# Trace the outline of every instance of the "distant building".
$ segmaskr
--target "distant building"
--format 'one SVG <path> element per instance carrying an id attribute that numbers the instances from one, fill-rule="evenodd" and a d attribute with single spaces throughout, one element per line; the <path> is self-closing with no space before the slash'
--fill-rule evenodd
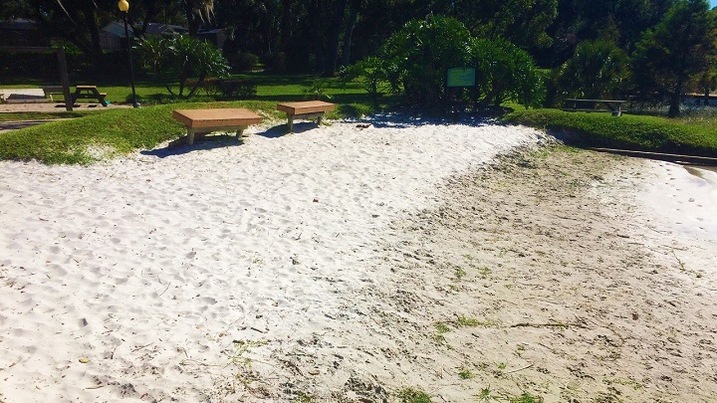
<path id="1" fill-rule="evenodd" d="M 116 51 L 122 49 L 125 39 L 124 23 L 122 21 L 118 22 L 112 22 L 106 25 L 102 30 L 100 34 L 100 43 L 103 50 L 110 51 Z M 187 29 L 181 26 L 156 23 L 148 23 L 145 35 L 151 36 L 153 35 L 170 36 L 189 33 Z M 128 26 L 128 36 L 134 37 L 132 26 Z"/>
<path id="2" fill-rule="evenodd" d="M 223 50 L 224 44 L 228 38 L 227 29 L 213 29 L 209 30 L 199 30 L 198 37 L 203 40 L 214 44 L 218 49 Z"/>
<path id="3" fill-rule="evenodd" d="M 684 95 L 683 101 L 686 105 L 697 106 L 695 107 L 704 106 L 717 107 L 717 93 L 712 93 L 707 97 L 708 101 L 708 105 L 705 105 L 705 96 L 703 92 L 702 94 L 696 93 L 689 93 Z"/>

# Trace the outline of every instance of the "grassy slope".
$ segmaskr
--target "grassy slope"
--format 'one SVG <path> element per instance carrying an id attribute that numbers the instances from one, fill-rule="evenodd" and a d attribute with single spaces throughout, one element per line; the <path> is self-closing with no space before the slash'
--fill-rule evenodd
<path id="1" fill-rule="evenodd" d="M 166 90 L 156 84 L 140 83 L 137 88 L 138 95 L 166 104 L 132 109 L 98 111 L 74 120 L 50 123 L 0 134 L 0 159 L 25 160 L 35 159 L 47 163 L 90 163 L 96 159 L 87 152 L 88 147 L 100 150 L 102 154 L 125 153 L 154 147 L 163 141 L 179 137 L 184 131 L 183 127 L 171 118 L 171 110 L 177 108 L 244 107 L 270 115 L 279 116 L 275 109 L 276 102 L 314 98 L 316 94 L 309 90 L 318 88 L 340 106 L 332 116 L 355 116 L 371 112 L 370 100 L 364 90 L 356 82 L 343 87 L 338 79 L 322 79 L 308 75 L 290 76 L 257 74 L 239 76 L 257 82 L 257 94 L 254 101 L 216 102 L 202 93 L 194 103 L 182 103 L 168 96 Z M 717 156 L 717 118 L 699 118 L 676 120 L 647 116 L 626 115 L 616 118 L 604 113 L 565 112 L 552 109 L 520 109 L 502 118 L 506 122 L 570 133 L 579 145 L 636 149 L 641 150 Z M 69 112 L 67 116 L 51 115 L 0 114 L 0 119 L 17 120 L 83 116 Z M 115 100 L 129 95 L 128 87 L 108 84 L 101 88 L 108 93 L 108 99 Z M 386 102 L 391 102 L 391 97 L 386 97 Z"/>
<path id="2" fill-rule="evenodd" d="M 271 110 L 276 103 L 252 101 L 254 102 L 191 103 L 164 105 L 133 109 L 118 109 L 92 113 L 81 118 L 66 121 L 52 122 L 37 126 L 12 131 L 0 135 L 0 160 L 30 160 L 34 159 L 47 163 L 87 164 L 96 160 L 87 151 L 88 147 L 98 149 L 110 154 L 123 154 L 134 150 L 151 148 L 164 141 L 180 137 L 185 131 L 184 127 L 171 118 L 171 110 L 178 108 L 242 107 L 254 110 Z"/>
<path id="3" fill-rule="evenodd" d="M 504 117 L 504 122 L 515 123 L 555 131 L 563 131 L 569 133 L 574 142 L 582 146 L 605 147 L 688 154 L 717 157 L 717 122 L 713 119 L 678 120 L 649 116 L 624 115 L 620 117 L 615 117 L 605 113 L 566 112 L 552 109 L 535 109 L 533 110 L 519 110 Z"/>

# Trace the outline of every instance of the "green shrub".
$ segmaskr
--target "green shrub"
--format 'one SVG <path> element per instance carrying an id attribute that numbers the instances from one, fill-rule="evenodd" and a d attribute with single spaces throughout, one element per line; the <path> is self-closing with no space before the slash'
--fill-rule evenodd
<path id="1" fill-rule="evenodd" d="M 469 46 L 472 62 L 476 67 L 476 76 L 477 84 L 480 90 L 481 101 L 487 104 L 497 106 L 508 100 L 513 100 L 525 106 L 538 106 L 544 97 L 544 90 L 543 81 L 530 55 L 515 45 L 503 39 L 473 39 Z"/>
<path id="2" fill-rule="evenodd" d="M 559 82 L 563 94 L 573 97 L 590 98 L 606 98 L 617 97 L 621 92 L 622 87 L 628 76 L 628 66 L 629 60 L 625 52 L 610 41 L 601 40 L 599 41 L 588 41 L 580 43 L 571 59 L 566 62 L 561 68 Z"/>
<path id="3" fill-rule="evenodd" d="M 258 65 L 259 61 L 259 57 L 253 53 L 245 52 L 241 52 L 232 56 L 229 61 L 232 69 L 241 72 L 250 71 L 254 69 Z"/>
<path id="4" fill-rule="evenodd" d="M 224 98 L 245 99 L 255 96 L 257 92 L 256 84 L 252 81 L 239 79 L 224 79 L 218 81 L 218 87 L 221 93 Z"/>
<path id="5" fill-rule="evenodd" d="M 366 92 L 370 95 L 374 108 L 378 107 L 379 98 L 390 89 L 387 80 L 386 70 L 382 59 L 378 57 L 368 57 L 355 64 L 341 69 L 340 74 L 343 84 L 346 85 L 350 81 L 357 81 Z"/>
<path id="6" fill-rule="evenodd" d="M 400 399 L 401 403 L 431 403 L 430 396 L 423 391 L 412 388 L 404 388 L 399 392 L 398 396 L 401 400 Z"/>
<path id="7" fill-rule="evenodd" d="M 270 52 L 263 55 L 261 59 L 265 69 L 271 71 L 275 73 L 283 73 L 287 71 L 287 58 L 286 53 L 282 52 Z"/>
<path id="8" fill-rule="evenodd" d="M 409 22 L 383 45 L 383 52 L 385 63 L 385 73 L 395 92 L 402 91 L 410 103 L 426 106 L 437 106 L 444 98 L 445 76 L 448 68 L 464 66 L 469 60 L 468 45 L 471 37 L 469 32 L 462 23 L 451 17 L 430 15 L 426 20 L 414 20 Z"/>
<path id="9" fill-rule="evenodd" d="M 189 88 L 188 96 L 192 96 L 198 89 L 202 88 L 205 79 L 210 76 L 223 77 L 227 75 L 229 70 L 228 63 L 219 50 L 211 44 L 186 35 L 179 35 L 169 38 L 156 38 L 150 37 L 142 39 L 138 44 L 139 55 L 144 67 L 151 71 L 155 76 L 165 83 L 165 88 L 173 95 L 184 96 L 184 89 Z M 179 86 L 176 93 L 173 88 L 174 82 Z M 186 85 L 191 78 L 197 78 L 191 82 L 191 86 Z"/>
<path id="10" fill-rule="evenodd" d="M 446 79 L 447 69 L 455 67 L 475 67 L 478 91 L 474 93 L 475 101 L 497 106 L 507 100 L 512 100 L 527 106 L 538 106 L 544 97 L 543 81 L 530 54 L 504 39 L 473 39 L 463 24 L 454 18 L 442 16 L 430 16 L 425 20 L 412 20 L 387 41 L 382 50 L 382 58 L 365 62 L 364 73 L 368 71 L 375 76 L 367 80 L 368 85 L 375 85 L 386 78 L 394 92 L 403 92 L 408 102 L 417 105 L 431 107 L 447 102 Z M 366 70 L 368 66 L 375 70 Z"/>

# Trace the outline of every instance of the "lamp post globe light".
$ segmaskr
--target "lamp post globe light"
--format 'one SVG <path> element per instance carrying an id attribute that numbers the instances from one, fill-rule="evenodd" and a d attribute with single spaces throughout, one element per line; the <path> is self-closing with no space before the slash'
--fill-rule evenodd
<path id="1" fill-rule="evenodd" d="M 119 0 L 117 4 L 119 9 L 123 14 L 124 28 L 125 32 L 125 36 L 127 47 L 129 66 L 131 87 L 132 91 L 132 105 L 135 109 L 141 105 L 137 101 L 134 78 L 133 67 L 131 52 L 131 47 L 130 40 L 128 32 L 128 27 L 127 16 L 129 8 L 129 2 L 126 0 Z"/>

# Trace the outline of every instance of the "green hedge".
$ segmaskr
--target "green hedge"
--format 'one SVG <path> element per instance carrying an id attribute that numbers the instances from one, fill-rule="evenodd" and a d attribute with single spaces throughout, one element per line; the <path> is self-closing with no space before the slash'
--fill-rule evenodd
<path id="1" fill-rule="evenodd" d="M 626 115 L 614 117 L 606 113 L 567 112 L 553 109 L 536 109 L 512 112 L 503 118 L 504 122 L 519 124 L 544 129 L 565 135 L 569 142 L 579 146 L 615 148 L 717 157 L 717 132 L 713 121 L 690 122 L 651 116 Z"/>

